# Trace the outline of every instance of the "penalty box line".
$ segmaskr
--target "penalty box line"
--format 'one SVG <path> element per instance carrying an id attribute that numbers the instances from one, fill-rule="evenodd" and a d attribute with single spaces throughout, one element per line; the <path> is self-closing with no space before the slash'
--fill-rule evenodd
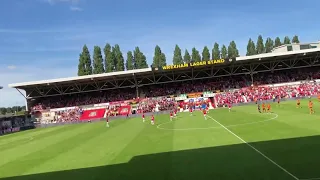
<path id="1" fill-rule="evenodd" d="M 207 116 L 214 121 L 227 131 L 241 141 L 247 145 L 262 156 L 269 161 L 282 170 L 296 180 L 299 180 L 299 178 L 298 178 L 291 173 L 287 170 L 268 157 L 257 149 L 248 143 L 240 137 L 234 133 L 226 127 L 216 120 L 210 116 Z"/>

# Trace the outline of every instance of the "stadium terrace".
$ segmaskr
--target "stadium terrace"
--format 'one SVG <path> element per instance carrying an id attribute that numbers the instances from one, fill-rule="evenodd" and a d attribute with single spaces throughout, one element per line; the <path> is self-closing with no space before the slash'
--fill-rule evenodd
<path id="1" fill-rule="evenodd" d="M 254 85 L 262 87 L 267 84 L 283 83 L 307 80 L 320 79 L 319 64 L 320 48 L 311 49 L 283 52 L 275 52 L 243 57 L 239 57 L 232 59 L 222 59 L 188 63 L 190 64 L 170 65 L 159 67 L 154 67 L 125 71 L 57 79 L 29 82 L 24 83 L 10 84 L 9 87 L 17 89 L 27 100 L 27 109 L 32 112 L 41 111 L 43 119 L 50 121 L 73 121 L 93 119 L 97 119 L 105 117 L 107 112 L 113 116 L 153 112 L 156 106 L 158 110 L 169 110 L 178 102 L 183 110 L 187 110 L 187 101 L 197 102 L 205 100 L 210 108 L 220 107 L 230 103 L 236 104 L 250 102 L 256 99 L 270 99 L 274 96 L 279 96 L 286 97 L 310 95 L 304 91 L 300 93 L 300 89 L 284 88 L 269 89 L 264 94 L 262 89 L 258 89 L 259 95 L 252 94 L 252 90 L 242 89 Z M 302 89 L 316 89 L 316 87 L 310 86 L 303 86 Z M 21 89 L 26 90 L 26 96 L 21 93 Z M 312 95 L 317 94 L 316 90 L 312 90 Z M 222 93 L 226 94 L 223 96 L 219 95 Z"/>
<path id="2" fill-rule="evenodd" d="M 223 59 L 199 62 L 195 62 L 188 64 L 176 65 L 172 65 L 161 67 L 154 67 L 125 71 L 75 77 L 46 80 L 13 84 L 8 87 L 15 88 L 24 96 L 27 101 L 27 108 L 40 109 L 39 103 L 45 105 L 47 101 L 46 109 L 63 108 L 69 107 L 74 110 L 76 106 L 89 105 L 100 106 L 96 104 L 108 105 L 116 102 L 123 105 L 124 101 L 130 102 L 152 97 L 167 96 L 173 98 L 177 101 L 190 98 L 195 98 L 199 97 L 210 98 L 216 93 L 231 89 L 246 87 L 253 85 L 255 81 L 261 81 L 261 76 L 265 76 L 271 74 L 282 76 L 276 72 L 295 71 L 296 74 L 301 69 L 308 69 L 304 72 L 311 72 L 310 68 L 316 71 L 319 64 L 320 48 L 285 52 L 276 52 L 250 56 L 240 57 L 233 59 Z M 289 81 L 292 80 L 286 79 L 287 80 L 263 82 L 266 84 Z M 296 80 L 304 80 L 304 75 L 296 78 Z M 20 90 L 26 90 L 26 97 Z M 227 89 L 222 83 L 230 85 Z M 78 99 L 86 99 L 83 102 Z M 52 102 L 60 101 L 60 103 L 52 103 Z M 216 101 L 211 103 L 218 105 Z M 220 86 L 216 85 L 220 81 Z M 217 83 L 212 86 L 212 82 Z M 174 91 L 172 88 L 179 89 Z M 126 108 L 125 111 L 130 111 Z M 242 83 L 245 79 L 246 82 Z"/>
<path id="3" fill-rule="evenodd" d="M 170 67 L 178 67 L 174 68 L 153 67 L 149 68 L 125 71 L 75 77 L 46 80 L 20 83 L 13 84 L 9 84 L 9 88 L 15 88 L 20 92 L 21 89 L 26 91 L 26 96 L 23 95 L 28 101 L 36 98 L 71 94 L 91 92 L 125 88 L 135 88 L 137 96 L 139 93 L 139 87 L 158 84 L 163 84 L 175 82 L 215 78 L 229 76 L 246 75 L 250 75 L 253 83 L 254 74 L 265 72 L 273 72 L 283 70 L 312 67 L 318 67 L 319 65 L 320 49 L 311 49 L 295 51 L 285 52 L 267 53 L 258 55 L 239 57 L 235 59 L 214 61 L 209 62 L 220 62 L 218 63 L 204 63 L 204 65 L 187 66 L 182 68 L 177 66 L 167 66 Z"/>

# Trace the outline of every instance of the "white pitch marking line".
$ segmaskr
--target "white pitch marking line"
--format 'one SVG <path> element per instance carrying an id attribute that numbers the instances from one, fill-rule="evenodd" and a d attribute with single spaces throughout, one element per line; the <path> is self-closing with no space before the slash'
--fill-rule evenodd
<path id="1" fill-rule="evenodd" d="M 161 128 L 160 126 L 174 122 L 172 121 L 168 121 L 170 122 L 166 122 L 158 125 L 157 128 L 162 130 L 166 130 L 181 131 L 199 130 L 213 129 L 218 128 L 222 128 L 219 126 L 214 126 L 202 128 L 183 128 L 177 129 Z M 275 115 L 275 116 L 269 119 L 265 120 L 252 122 L 240 124 L 238 124 L 226 126 L 224 127 L 235 127 L 247 125 L 256 124 L 260 123 L 265 122 L 271 121 L 277 118 L 278 118 L 278 114 L 273 113 L 269 113 L 274 115 Z"/>
<path id="2" fill-rule="evenodd" d="M 208 117 L 210 118 L 226 130 L 237 138 L 241 141 L 246 144 L 251 148 L 261 155 L 275 165 L 279 168 L 281 169 L 296 180 L 299 180 L 299 178 L 298 178 L 292 174 L 284 168 L 268 157 L 257 149 L 248 143 L 240 137 L 227 128 L 223 125 L 213 118 L 209 116 Z"/>

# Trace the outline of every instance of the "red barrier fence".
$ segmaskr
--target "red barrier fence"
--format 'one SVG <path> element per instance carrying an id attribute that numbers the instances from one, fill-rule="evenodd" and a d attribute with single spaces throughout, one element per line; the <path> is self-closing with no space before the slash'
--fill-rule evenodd
<path id="1" fill-rule="evenodd" d="M 81 114 L 80 120 L 87 120 L 98 119 L 103 118 L 106 111 L 106 109 L 104 108 L 102 109 L 98 109 L 88 110 L 84 110 L 82 116 Z"/>

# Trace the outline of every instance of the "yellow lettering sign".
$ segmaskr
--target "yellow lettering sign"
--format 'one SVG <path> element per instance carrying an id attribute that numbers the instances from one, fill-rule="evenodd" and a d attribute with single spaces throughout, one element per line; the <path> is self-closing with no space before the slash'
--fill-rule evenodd
<path id="1" fill-rule="evenodd" d="M 217 64 L 221 64 L 225 62 L 225 60 L 223 59 L 220 59 L 216 60 L 212 60 L 208 61 L 209 66 L 210 65 Z"/>
<path id="2" fill-rule="evenodd" d="M 182 64 L 172 65 L 163 66 L 162 68 L 165 70 L 177 69 L 189 67 L 190 66 L 186 63 Z"/>
<path id="3" fill-rule="evenodd" d="M 219 59 L 217 60 L 201 61 L 197 62 L 189 63 L 190 64 L 186 63 L 174 65 L 167 65 L 162 67 L 163 70 L 169 70 L 185 68 L 190 67 L 204 66 L 207 65 L 221 64 L 225 63 L 225 60 L 223 59 Z"/>

